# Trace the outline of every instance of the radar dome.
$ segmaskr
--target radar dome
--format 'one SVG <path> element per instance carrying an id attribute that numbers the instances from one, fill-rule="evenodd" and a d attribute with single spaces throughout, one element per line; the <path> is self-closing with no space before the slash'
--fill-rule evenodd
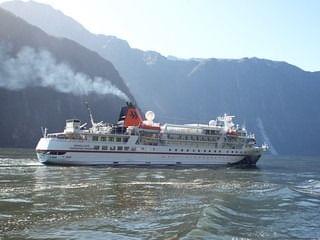
<path id="1" fill-rule="evenodd" d="M 210 120 L 209 123 L 210 126 L 215 126 L 216 124 L 216 120 Z"/>
<path id="2" fill-rule="evenodd" d="M 154 112 L 150 111 L 147 111 L 145 114 L 145 118 L 149 121 L 153 121 L 155 117 L 155 116 Z"/>

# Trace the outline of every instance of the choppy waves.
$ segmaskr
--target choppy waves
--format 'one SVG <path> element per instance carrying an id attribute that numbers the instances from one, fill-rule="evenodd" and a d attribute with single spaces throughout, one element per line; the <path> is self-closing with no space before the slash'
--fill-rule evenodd
<path id="1" fill-rule="evenodd" d="M 26 159 L 2 156 L 0 160 L 0 182 L 1 186 L 0 205 L 0 237 L 42 239 L 55 237 L 85 239 L 89 238 L 102 239 L 266 239 L 320 239 L 320 222 L 318 221 L 320 213 L 320 181 L 316 171 L 299 172 L 264 169 L 236 169 L 232 168 L 210 169 L 148 169 L 76 167 L 43 166 L 31 157 Z"/>
<path id="2" fill-rule="evenodd" d="M 320 181 L 318 180 L 310 179 L 296 186 L 292 187 L 292 189 L 300 193 L 307 194 L 311 196 L 320 197 Z"/>
<path id="3" fill-rule="evenodd" d="M 20 167 L 37 166 L 41 166 L 43 165 L 39 162 L 38 162 L 36 158 L 14 158 L 0 157 L 0 168 L 5 167 L 11 167 L 9 168 L 16 167 Z"/>

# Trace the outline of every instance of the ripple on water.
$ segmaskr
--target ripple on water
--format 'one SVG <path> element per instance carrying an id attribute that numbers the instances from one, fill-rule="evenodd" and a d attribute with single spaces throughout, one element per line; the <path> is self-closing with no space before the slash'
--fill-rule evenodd
<path id="1" fill-rule="evenodd" d="M 254 170 L 229 168 L 215 169 L 126 169 L 79 167 L 47 167 L 40 164 L 34 159 L 13 159 L 13 158 L 0 157 L 0 184 L 1 198 L 0 207 L 5 206 L 0 213 L 0 233 L 3 228 L 9 238 L 22 238 L 41 239 L 50 238 L 75 239 L 171 239 L 232 239 L 292 239 L 302 238 L 315 239 L 319 238 L 319 209 L 320 199 L 317 194 L 320 188 L 319 180 L 311 180 L 296 184 L 303 179 L 312 179 L 312 172 L 302 173 L 296 178 L 296 172 L 262 169 Z"/>
<path id="2" fill-rule="evenodd" d="M 320 182 L 319 180 L 315 180 L 312 179 L 305 181 L 302 183 L 291 188 L 295 191 L 315 197 L 320 197 Z"/>
<path id="3" fill-rule="evenodd" d="M 16 158 L 7 158 L 3 157 L 5 158 L 0 158 L 0 167 L 21 167 L 26 166 L 24 167 L 37 166 L 45 166 L 39 162 L 36 158 L 20 158 L 22 159 Z"/>
<path id="4" fill-rule="evenodd" d="M 0 202 L 15 203 L 30 203 L 34 202 L 30 199 L 14 198 L 9 198 L 5 199 L 0 199 Z"/>

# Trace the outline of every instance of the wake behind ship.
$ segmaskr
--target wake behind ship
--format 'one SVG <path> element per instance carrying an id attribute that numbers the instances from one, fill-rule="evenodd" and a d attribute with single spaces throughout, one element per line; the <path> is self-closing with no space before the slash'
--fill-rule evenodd
<path id="1" fill-rule="evenodd" d="M 150 111 L 146 112 L 144 121 L 138 108 L 129 102 L 121 110 L 118 122 L 114 125 L 101 122 L 95 123 L 89 108 L 92 127 L 88 129 L 85 128 L 86 124 L 81 125 L 80 120 L 76 119 L 67 120 L 64 132 L 47 134 L 46 129 L 36 148 L 38 160 L 44 164 L 73 165 L 100 165 L 123 166 L 205 166 L 233 164 L 243 164 L 254 165 L 258 160 L 267 147 L 263 145 L 258 148 L 254 134 L 248 134 L 246 128 L 240 128 L 232 122 L 233 116 L 224 115 L 212 120 L 207 124 L 164 124 L 154 123 L 154 113 Z"/>

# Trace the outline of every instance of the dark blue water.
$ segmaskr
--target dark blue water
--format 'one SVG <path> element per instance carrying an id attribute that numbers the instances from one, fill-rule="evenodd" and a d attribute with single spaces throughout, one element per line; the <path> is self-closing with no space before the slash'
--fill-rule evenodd
<path id="1" fill-rule="evenodd" d="M 169 239 L 320 239 L 320 158 L 294 157 L 264 157 L 259 163 L 257 168 L 245 169 L 230 167 L 211 169 L 172 169 L 72 167 L 44 166 L 37 162 L 32 150 L 2 149 L 0 153 L 0 239 Z"/>

